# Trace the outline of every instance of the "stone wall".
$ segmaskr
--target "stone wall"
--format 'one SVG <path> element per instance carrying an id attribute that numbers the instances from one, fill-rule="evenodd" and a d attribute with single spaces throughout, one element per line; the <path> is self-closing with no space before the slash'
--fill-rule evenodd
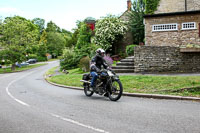
<path id="1" fill-rule="evenodd" d="M 169 46 L 178 47 L 182 45 L 193 44 L 198 44 L 200 45 L 199 29 L 200 17 L 200 11 L 199 13 L 189 14 L 176 15 L 154 16 L 145 18 L 145 45 L 150 46 Z M 178 30 L 176 31 L 159 31 L 153 32 L 152 29 L 152 25 L 159 24 L 169 24 L 171 23 L 178 23 Z M 182 23 L 184 23 L 185 22 L 196 22 L 196 29 L 192 30 L 182 30 Z"/>
<path id="2" fill-rule="evenodd" d="M 163 47 L 153 46 L 137 46 L 139 47 L 135 47 L 134 56 L 134 60 L 135 72 L 146 72 L 150 73 L 161 72 L 200 72 L 200 52 L 188 53 L 184 53 L 180 52 L 180 49 L 176 47 L 162 46 Z"/>
<path id="3" fill-rule="evenodd" d="M 156 12 L 155 10 L 155 14 L 164 13 L 179 12 L 181 12 L 185 11 L 185 0 L 160 0 L 159 6 L 158 7 Z M 189 11 L 200 10 L 200 4 L 199 0 L 187 0 L 187 11 Z"/>
<path id="4" fill-rule="evenodd" d="M 200 1 L 198 0 L 187 0 L 187 11 L 189 11 L 200 10 Z"/>
<path id="5" fill-rule="evenodd" d="M 155 11 L 155 14 L 164 13 L 176 12 L 185 11 L 185 0 L 160 0 L 160 2 L 158 6 L 157 11 Z"/>

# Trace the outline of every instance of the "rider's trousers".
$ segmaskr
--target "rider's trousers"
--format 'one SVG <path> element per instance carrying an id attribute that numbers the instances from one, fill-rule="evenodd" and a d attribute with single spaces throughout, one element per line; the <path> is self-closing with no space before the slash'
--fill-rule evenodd
<path id="1" fill-rule="evenodd" d="M 98 77 L 98 74 L 96 72 L 92 72 L 90 73 L 92 77 L 91 83 L 91 87 L 95 87 L 95 83 Z"/>

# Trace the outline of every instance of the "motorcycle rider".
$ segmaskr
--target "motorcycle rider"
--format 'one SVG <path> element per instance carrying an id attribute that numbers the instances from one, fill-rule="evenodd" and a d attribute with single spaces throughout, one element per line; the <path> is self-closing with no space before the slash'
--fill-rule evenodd
<path id="1" fill-rule="evenodd" d="M 102 48 L 98 48 L 96 51 L 96 55 L 92 58 L 90 68 L 90 73 L 92 77 L 90 88 L 91 91 L 95 91 L 96 84 L 95 84 L 98 77 L 98 73 L 99 73 L 103 65 L 104 69 L 107 69 L 108 67 L 107 63 L 106 62 L 103 57 L 104 57 L 105 52 Z"/>

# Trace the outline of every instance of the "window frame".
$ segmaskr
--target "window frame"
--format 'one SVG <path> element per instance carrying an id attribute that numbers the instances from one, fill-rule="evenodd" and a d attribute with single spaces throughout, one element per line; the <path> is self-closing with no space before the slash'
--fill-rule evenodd
<path id="1" fill-rule="evenodd" d="M 197 27 L 196 22 L 186 22 L 182 23 L 182 29 L 180 30 L 192 30 L 197 29 Z M 187 28 L 189 27 L 184 28 L 184 24 L 194 24 L 194 27 L 190 28 L 192 27 Z"/>
<path id="2" fill-rule="evenodd" d="M 178 31 L 178 23 L 171 23 L 167 24 L 158 24 L 152 25 L 152 32 L 156 32 L 169 31 Z M 155 28 L 156 27 L 158 28 Z"/>

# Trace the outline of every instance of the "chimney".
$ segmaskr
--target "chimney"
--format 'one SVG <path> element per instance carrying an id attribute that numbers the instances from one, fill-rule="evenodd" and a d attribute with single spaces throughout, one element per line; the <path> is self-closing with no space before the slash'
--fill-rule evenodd
<path id="1" fill-rule="evenodd" d="M 131 11 L 131 7 L 132 5 L 131 0 L 127 0 L 127 10 L 130 11 Z"/>

